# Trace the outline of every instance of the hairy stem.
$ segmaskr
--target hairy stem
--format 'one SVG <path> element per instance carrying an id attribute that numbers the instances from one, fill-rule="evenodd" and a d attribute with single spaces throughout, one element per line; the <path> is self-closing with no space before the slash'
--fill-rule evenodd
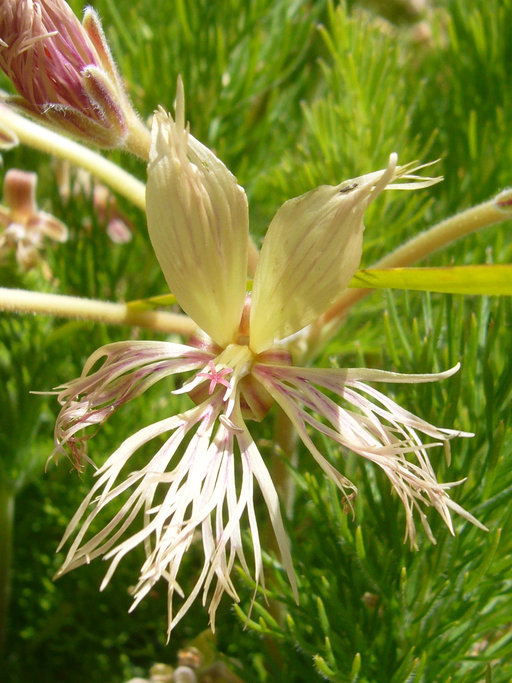
<path id="1" fill-rule="evenodd" d="M 23 313 L 35 313 L 67 318 L 74 318 L 94 321 L 114 325 L 138 326 L 165 333 L 174 333 L 189 336 L 196 330 L 196 326 L 191 319 L 184 315 L 169 312 L 151 311 L 139 311 L 131 309 L 127 304 L 120 304 L 61 295 L 6 288 L 0 288 L 0 310 Z"/>
<path id="2" fill-rule="evenodd" d="M 151 133 L 145 124 L 137 117 L 133 116 L 129 123 L 128 134 L 125 144 L 127 150 L 146 162 L 149 161 L 149 154 L 151 138 Z"/>
<path id="3" fill-rule="evenodd" d="M 101 155 L 74 141 L 32 121 L 18 114 L 5 104 L 0 103 L 0 123 L 17 135 L 20 142 L 45 153 L 67 160 L 75 166 L 85 169 L 140 209 L 145 211 L 145 184 L 143 183 L 114 163 L 106 159 Z"/>

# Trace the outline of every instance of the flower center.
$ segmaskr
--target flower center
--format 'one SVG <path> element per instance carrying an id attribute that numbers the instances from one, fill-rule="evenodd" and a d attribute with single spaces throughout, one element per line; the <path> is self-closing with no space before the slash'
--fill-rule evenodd
<path id="1" fill-rule="evenodd" d="M 194 337 L 188 343 L 209 352 L 216 357 L 208 362 L 208 367 L 199 372 L 190 383 L 190 388 L 184 387 L 181 391 L 186 391 L 195 403 L 198 404 L 214 394 L 221 384 L 224 389 L 223 400 L 224 404 L 223 411 L 229 420 L 235 401 L 239 400 L 243 418 L 260 421 L 266 414 L 274 401 L 258 380 L 254 378 L 251 371 L 254 364 L 291 365 L 291 355 L 286 348 L 272 348 L 257 355 L 249 348 L 249 318 L 251 299 L 249 294 L 246 299 L 235 343 L 230 344 L 222 350 L 209 339 Z"/>
<path id="2" fill-rule="evenodd" d="M 211 396 L 217 384 L 221 384 L 229 389 L 230 385 L 229 382 L 224 377 L 234 371 L 230 368 L 224 368 L 219 371 L 216 370 L 215 365 L 213 361 L 209 361 L 210 372 L 202 372 L 197 374 L 197 377 L 204 377 L 210 379 L 210 384 L 208 392 Z"/>

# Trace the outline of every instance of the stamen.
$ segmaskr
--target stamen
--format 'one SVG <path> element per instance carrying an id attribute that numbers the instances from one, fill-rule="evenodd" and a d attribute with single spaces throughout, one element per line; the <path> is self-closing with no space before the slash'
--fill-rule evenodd
<path id="1" fill-rule="evenodd" d="M 206 372 L 198 373 L 196 377 L 204 377 L 210 379 L 209 394 L 211 396 L 217 384 L 221 384 L 228 389 L 231 386 L 228 380 L 225 379 L 225 376 L 233 372 L 233 368 L 224 368 L 219 371 L 216 370 L 214 362 L 211 359 L 209 362 L 210 372 Z"/>
<path id="2" fill-rule="evenodd" d="M 219 421 L 229 430 L 236 433 L 243 433 L 243 428 L 239 427 L 225 415 L 223 414 L 219 416 Z"/>

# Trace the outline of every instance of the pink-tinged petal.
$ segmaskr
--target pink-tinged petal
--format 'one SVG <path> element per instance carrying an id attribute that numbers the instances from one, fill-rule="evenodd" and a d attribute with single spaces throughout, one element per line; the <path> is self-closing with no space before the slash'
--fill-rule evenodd
<path id="1" fill-rule="evenodd" d="M 273 386 L 266 381 L 262 381 L 274 399 L 288 416 L 297 431 L 297 433 L 317 462 L 330 479 L 331 478 L 342 493 L 348 502 L 351 495 L 346 491 L 357 492 L 357 488 L 332 465 L 321 454 L 315 446 L 304 425 L 311 419 L 306 411 L 297 406 L 297 403 L 293 401 L 293 395 L 289 392 L 281 388 L 277 384 Z"/>
<path id="2" fill-rule="evenodd" d="M 235 434 L 237 439 L 243 460 L 247 462 L 248 467 L 257 481 L 265 501 L 281 555 L 281 559 L 289 580 L 295 598 L 298 602 L 298 594 L 295 576 L 288 538 L 282 520 L 278 495 L 267 468 L 257 447 L 241 419 L 238 406 L 237 409 L 236 421 L 243 426 L 243 432 Z"/>
<path id="3" fill-rule="evenodd" d="M 386 169 L 333 186 L 322 186 L 306 194 L 288 201 L 279 209 L 271 223 L 265 237 L 253 285 L 250 331 L 250 346 L 257 354 L 268 349 L 273 343 L 298 331 L 317 319 L 338 298 L 358 268 L 361 257 L 364 224 L 363 216 L 367 207 L 395 177 L 397 158 L 393 153 Z"/>
<path id="4" fill-rule="evenodd" d="M 115 217 L 108 221 L 106 232 L 113 243 L 118 244 L 124 244 L 130 242 L 132 239 L 132 232 L 127 222 L 123 218 Z"/>
<path id="5" fill-rule="evenodd" d="M 169 287 L 183 309 L 215 342 L 224 347 L 236 340 L 245 297 L 248 242 L 248 211 L 246 195 L 232 174 L 210 150 L 191 138 L 185 128 L 183 86 L 179 81 L 176 102 L 176 120 L 161 110 L 154 114 L 146 196 L 148 226 L 151 242 Z"/>
<path id="6" fill-rule="evenodd" d="M 467 433 L 436 427 L 400 407 L 393 401 L 358 379 L 361 375 L 384 381 L 386 375 L 377 371 L 353 370 L 324 370 L 256 365 L 252 372 L 290 418 L 303 442 L 325 471 L 344 492 L 350 485 L 336 470 L 326 463 L 306 430 L 307 426 L 379 466 L 385 473 L 404 506 L 406 514 L 406 537 L 415 546 L 414 513 L 418 515 L 428 536 L 434 541 L 428 522 L 421 508 L 431 506 L 436 509 L 453 534 L 450 511 L 456 512 L 480 528 L 486 529 L 478 520 L 450 499 L 446 490 L 462 482 L 438 483 L 426 450 L 442 443 L 447 449 L 449 440 L 457 436 L 472 436 Z M 334 393 L 349 407 L 343 407 L 317 389 L 316 384 Z M 417 432 L 425 434 L 435 440 L 430 443 L 423 443 Z M 390 381 L 403 381 L 403 377 L 391 372 Z M 418 381 L 431 381 L 433 376 L 417 375 Z M 453 374 L 454 368 L 446 373 L 439 373 L 438 377 Z"/>
<path id="7" fill-rule="evenodd" d="M 264 588 L 262 552 L 254 503 L 254 479 L 258 482 L 268 509 L 286 570 L 297 596 L 290 552 L 280 513 L 278 496 L 261 457 L 243 422 L 238 403 L 232 413 L 233 429 L 219 419 L 225 403 L 219 393 L 214 393 L 208 400 L 188 411 L 146 427 L 124 441 L 96 473 L 97 480 L 66 529 L 61 545 L 75 536 L 58 576 L 100 557 L 111 561 L 100 588 L 107 585 L 122 559 L 138 546 L 144 545 L 146 559 L 141 568 L 138 581 L 132 591 L 134 609 L 161 578 L 168 583 L 169 634 L 201 592 L 203 604 L 209 602 L 210 627 L 215 628 L 215 613 L 223 594 L 227 593 L 235 601 L 239 600 L 231 575 L 234 563 L 238 559 L 247 575 L 253 578 L 257 589 L 259 584 Z M 191 587 L 181 582 L 181 567 L 185 554 L 200 532 L 204 559 Z M 132 456 L 141 448 L 165 433 L 171 434 L 144 466 L 131 467 Z M 249 567 L 243 548 L 241 525 L 247 515 L 252 540 L 253 572 Z M 106 362 L 113 368 L 122 345 L 117 345 L 117 355 L 111 350 Z M 90 533 L 104 517 L 108 521 L 100 531 Z M 176 592 L 183 599 L 177 611 L 173 607 Z M 132 530 L 143 514 L 143 523 L 139 529 Z M 98 360 L 92 357 L 89 366 Z"/>
<path id="8" fill-rule="evenodd" d="M 470 437 L 474 434 L 458 430 L 438 428 L 422 419 L 407 411 L 383 394 L 363 383 L 363 381 L 398 383 L 423 383 L 443 380 L 449 378 L 459 370 L 460 364 L 440 373 L 418 374 L 407 374 L 364 368 L 349 369 L 331 368 L 300 368 L 284 366 L 268 369 L 273 376 L 277 376 L 280 380 L 285 381 L 289 378 L 294 383 L 298 380 L 302 382 L 304 387 L 308 383 L 315 384 L 335 393 L 342 398 L 348 398 L 349 394 L 352 402 L 356 402 L 360 409 L 363 404 L 368 404 L 372 410 L 386 419 L 394 415 L 400 417 L 402 423 L 419 429 L 434 438 L 438 438 L 440 431 L 446 437 L 453 438 L 457 436 Z M 373 402 L 368 402 L 362 397 L 354 392 L 349 391 L 351 387 L 371 395 L 389 409 L 386 413 Z M 263 368 L 264 373 L 268 371 Z"/>
<path id="9" fill-rule="evenodd" d="M 343 387 L 348 381 L 364 381 L 394 383 L 423 383 L 439 381 L 449 378 L 458 372 L 460 368 L 460 362 L 453 367 L 443 372 L 435 373 L 407 374 L 368 368 L 321 368 L 293 367 L 282 365 L 275 371 L 283 380 L 288 376 L 295 378 L 299 377 L 305 380 L 322 385 L 327 388 Z"/>
<path id="10" fill-rule="evenodd" d="M 68 228 L 64 223 L 52 215 L 43 211 L 39 211 L 33 218 L 28 221 L 28 227 L 30 230 L 34 230 L 58 242 L 63 243 L 67 241 L 68 237 Z"/>
<path id="11" fill-rule="evenodd" d="M 197 369 L 203 366 L 211 356 L 207 352 L 185 345 L 166 342 L 136 341 L 110 344 L 100 348 L 86 362 L 81 377 L 58 388 L 58 399 L 62 406 L 55 428 L 55 448 L 54 455 L 64 451 L 64 447 L 70 449 L 75 466 L 80 469 L 86 457 L 86 444 L 95 432 L 83 432 L 88 427 L 101 425 L 120 407 L 127 402 L 139 396 L 155 383 L 168 376 Z M 102 366 L 96 367 L 98 362 L 103 360 Z"/>
<path id="12" fill-rule="evenodd" d="M 91 504 L 97 497 L 98 492 L 102 492 L 97 505 L 88 515 L 69 550 L 65 561 L 57 574 L 59 576 L 82 564 L 90 562 L 91 558 L 89 553 L 95 545 L 101 544 L 111 531 L 123 517 L 130 504 L 126 504 L 105 528 L 94 537 L 95 543 L 91 542 L 87 545 L 84 553 L 76 553 L 87 533 L 89 526 L 102 509 L 102 502 L 109 500 L 109 494 L 119 474 L 134 453 L 144 445 L 160 435 L 183 426 L 184 422 L 182 416 L 178 415 L 160 421 L 142 429 L 124 441 L 120 447 L 112 454 L 101 468 L 97 470 L 96 475 L 98 479 L 86 497 L 69 523 L 57 550 L 59 551 L 76 530 L 82 518 Z M 144 470 L 135 471 L 135 477 L 125 481 L 125 488 L 131 485 L 138 479 L 143 479 L 147 470 L 155 474 L 159 468 L 165 467 L 173 456 L 183 437 L 182 433 L 178 433 L 178 437 L 172 445 L 168 441 L 148 464 Z"/>

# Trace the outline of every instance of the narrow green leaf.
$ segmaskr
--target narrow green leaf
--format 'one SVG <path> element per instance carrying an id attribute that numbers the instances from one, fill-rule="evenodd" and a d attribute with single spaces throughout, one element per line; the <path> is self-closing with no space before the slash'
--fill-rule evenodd
<path id="1" fill-rule="evenodd" d="M 354 288 L 389 289 L 397 289 L 471 295 L 512 295 L 512 264 L 439 267 L 371 269 L 358 271 L 350 283 L 349 287 Z M 164 306 L 176 305 L 177 301 L 173 293 L 128 302 L 128 307 L 132 310 L 148 310 Z M 252 286 L 252 281 L 248 280 L 247 285 L 249 290 Z"/>
<path id="2" fill-rule="evenodd" d="M 332 680 L 333 676 L 335 675 L 335 671 L 330 668 L 324 658 L 316 653 L 313 657 L 314 663 L 318 670 L 320 674 L 327 678 Z"/>
<path id="3" fill-rule="evenodd" d="M 351 683 L 355 683 L 358 679 L 361 667 L 362 662 L 360 653 L 358 651 L 354 657 L 349 678 Z"/>
<path id="4" fill-rule="evenodd" d="M 376 289 L 387 288 L 471 295 L 512 295 L 512 264 L 501 264 L 499 265 L 488 265 L 414 268 L 398 268 L 361 270 L 356 273 L 349 286 L 355 288 L 369 288 Z"/>

